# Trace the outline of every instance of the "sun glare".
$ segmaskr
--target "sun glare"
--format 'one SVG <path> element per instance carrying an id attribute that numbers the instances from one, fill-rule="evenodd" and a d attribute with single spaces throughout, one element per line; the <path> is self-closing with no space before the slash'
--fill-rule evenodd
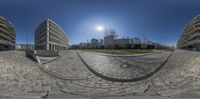
<path id="1" fill-rule="evenodd" d="M 96 27 L 97 31 L 103 31 L 104 29 L 104 27 L 102 26 L 98 26 Z"/>

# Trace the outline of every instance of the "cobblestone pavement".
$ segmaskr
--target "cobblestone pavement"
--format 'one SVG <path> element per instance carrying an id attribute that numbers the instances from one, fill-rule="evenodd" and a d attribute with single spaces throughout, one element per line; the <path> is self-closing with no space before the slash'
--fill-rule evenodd
<path id="1" fill-rule="evenodd" d="M 134 82 L 124 83 L 108 81 L 96 76 L 89 71 L 80 60 L 75 52 L 76 51 L 64 51 L 65 55 L 51 63 L 51 62 L 44 65 L 39 66 L 38 64 L 31 60 L 25 57 L 25 53 L 18 51 L 9 51 L 5 52 L 0 52 L 1 57 L 0 58 L 0 80 L 1 78 L 0 87 L 0 97 L 17 96 L 23 96 L 42 97 L 48 95 L 48 97 L 61 97 L 63 94 L 63 97 L 70 97 L 79 95 L 88 96 L 116 96 L 129 95 L 133 95 L 137 93 L 144 93 L 144 92 L 152 82 L 150 80 L 146 80 L 141 82 Z M 39 68 L 43 67 L 41 66 L 45 66 L 41 69 L 49 70 L 47 71 L 54 75 L 56 76 L 50 75 Z M 62 60 L 64 64 L 51 64 Z M 73 61 L 66 61 L 73 56 Z M 58 68 L 51 71 L 53 66 Z M 67 68 L 69 69 L 62 69 Z M 78 79 L 83 78 L 85 79 Z"/>
<path id="2" fill-rule="evenodd" d="M 39 97 L 44 95 L 56 85 L 55 82 L 56 81 L 44 73 L 41 72 L 37 66 L 36 63 L 29 59 L 25 57 L 25 53 L 20 51 L 8 51 L 6 52 L 0 52 L 0 97 L 15 96 L 27 95 L 31 95 Z"/>
<path id="3" fill-rule="evenodd" d="M 200 53 L 198 52 L 185 51 L 181 50 L 176 50 L 173 54 L 169 60 L 165 65 L 153 78 L 155 89 L 157 93 L 162 95 L 163 96 L 170 96 L 177 95 L 175 96 L 178 97 L 183 97 L 190 96 L 195 97 L 200 97 L 200 57 Z M 180 95 L 178 95 L 176 94 L 180 94 Z M 179 93 L 183 93 L 181 94 Z"/>
<path id="4" fill-rule="evenodd" d="M 149 80 L 145 80 L 141 82 L 130 82 L 124 83 L 118 82 L 108 81 L 97 76 L 90 72 L 82 62 L 78 56 L 75 51 L 71 50 L 67 51 L 64 51 L 60 53 L 63 56 L 57 60 L 54 61 L 40 66 L 46 71 L 47 71 L 52 74 L 63 78 L 63 80 L 57 81 L 57 84 L 62 91 L 68 93 L 75 94 L 79 94 L 87 96 L 97 95 L 98 96 L 106 96 L 119 95 L 117 96 L 126 95 L 132 95 L 136 93 L 143 93 L 148 87 L 148 86 L 153 83 Z M 138 86 L 141 85 L 143 86 Z"/>
<path id="5" fill-rule="evenodd" d="M 87 67 L 86 69 L 84 65 L 79 59 L 79 58 L 75 52 L 76 51 L 62 51 L 64 52 L 60 52 L 61 57 L 56 60 L 55 61 L 44 64 L 41 66 L 43 69 L 51 74 L 64 79 L 87 79 L 88 76 L 90 75 L 92 75 L 87 72 Z"/>
<path id="6" fill-rule="evenodd" d="M 194 97 L 194 92 L 192 91 L 198 92 L 200 84 L 199 75 L 200 53 L 191 52 L 179 50 L 176 50 L 161 70 L 149 78 L 141 81 L 133 82 L 119 82 L 109 81 L 95 75 L 87 69 L 87 68 L 81 61 L 76 52 L 71 50 L 61 52 L 61 57 L 51 62 L 41 65 L 40 66 L 33 61 L 25 57 L 25 52 L 16 51 L 0 52 L 0 97 L 11 96 L 17 96 L 30 95 L 40 97 L 70 97 L 79 95 L 88 96 L 131 96 L 135 95 L 144 96 L 152 96 L 159 95 L 163 96 L 180 97 Z M 149 57 L 153 60 L 157 61 L 157 56 L 145 56 L 145 59 Z M 145 61 L 135 59 L 136 61 L 145 62 Z M 196 97 L 200 97 L 200 96 L 196 95 Z M 128 58 L 125 60 L 129 61 Z M 42 71 L 45 70 L 46 72 Z M 147 62 L 151 61 L 146 61 Z"/>
<path id="7" fill-rule="evenodd" d="M 154 70 L 161 66 L 166 59 L 170 56 L 171 52 L 165 51 L 160 52 L 148 55 L 142 55 L 130 57 L 123 56 L 119 57 L 111 57 L 103 55 L 96 54 L 93 52 L 79 51 L 77 52 L 81 55 L 79 56 L 82 57 L 83 61 L 85 61 L 88 66 L 97 72 L 107 77 L 109 77 L 115 79 L 130 79 L 139 78 L 151 73 L 152 72 L 156 71 Z"/>

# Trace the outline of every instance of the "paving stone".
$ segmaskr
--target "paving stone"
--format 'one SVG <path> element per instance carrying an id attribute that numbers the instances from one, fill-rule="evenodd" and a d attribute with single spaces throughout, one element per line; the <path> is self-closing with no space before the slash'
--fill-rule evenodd
<path id="1" fill-rule="evenodd" d="M 113 96 L 136 95 L 149 95 L 153 93 L 164 96 L 169 96 L 180 97 L 184 95 L 180 93 L 186 92 L 188 97 L 196 93 L 192 89 L 198 90 L 200 85 L 199 71 L 200 58 L 200 54 L 193 52 L 180 50 L 176 50 L 168 61 L 162 69 L 151 77 L 145 80 L 140 81 L 136 82 L 121 82 L 109 81 L 97 76 L 88 70 L 76 53 L 76 51 L 70 50 L 65 51 L 61 51 L 60 54 L 62 57 L 53 61 L 40 66 L 49 73 L 44 72 L 39 68 L 37 63 L 25 57 L 25 53 L 21 51 L 14 51 L 0 52 L 0 97 L 9 96 L 18 96 L 20 95 L 40 97 L 46 95 L 48 90 L 49 97 L 53 96 L 55 93 L 59 98 L 59 94 L 63 95 L 63 97 L 74 95 L 99 96 Z M 99 72 L 110 77 L 120 78 L 126 78 L 130 79 L 136 76 L 144 75 L 158 67 L 163 61 L 169 53 L 167 52 L 160 53 L 142 56 L 143 57 L 114 57 L 98 55 L 79 51 L 86 61 L 92 64 L 90 66 L 99 70 Z M 125 63 L 130 65 L 126 68 L 121 68 L 120 63 Z M 150 87 L 156 90 L 149 89 L 149 85 Z M 50 73 L 51 75 L 47 74 Z"/>
<path id="2" fill-rule="evenodd" d="M 116 57 L 107 56 L 103 55 L 95 54 L 91 52 L 82 51 L 78 51 L 80 55 L 83 59 L 88 65 L 91 68 L 97 72 L 103 75 L 111 78 L 122 79 L 130 79 L 135 78 L 146 75 L 156 69 L 167 59 L 171 52 L 163 51 L 161 53 L 157 53 L 149 55 L 134 57 L 136 56 L 130 57 L 122 56 L 118 57 L 114 56 Z"/>

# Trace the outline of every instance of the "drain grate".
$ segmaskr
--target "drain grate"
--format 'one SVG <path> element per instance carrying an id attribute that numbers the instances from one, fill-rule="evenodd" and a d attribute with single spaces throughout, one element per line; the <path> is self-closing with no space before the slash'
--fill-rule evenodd
<path id="1" fill-rule="evenodd" d="M 126 64 L 121 64 L 120 66 L 123 68 L 127 68 L 130 67 Z"/>

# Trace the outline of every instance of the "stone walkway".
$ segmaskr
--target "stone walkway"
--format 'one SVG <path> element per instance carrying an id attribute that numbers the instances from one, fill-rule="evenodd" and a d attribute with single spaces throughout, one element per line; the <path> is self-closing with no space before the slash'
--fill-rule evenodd
<path id="1" fill-rule="evenodd" d="M 99 96 L 115 96 L 128 95 L 132 95 L 136 93 L 143 93 L 148 87 L 152 82 L 148 80 L 140 82 L 132 82 L 122 83 L 120 82 L 108 81 L 102 78 L 95 75 L 87 69 L 87 67 L 83 64 L 81 60 L 78 56 L 76 52 L 72 50 L 68 50 L 70 51 L 65 51 L 61 52 L 62 57 L 59 59 L 41 66 L 45 71 L 47 71 L 52 74 L 60 77 L 63 78 L 63 79 L 57 82 L 57 84 L 63 92 L 74 94 L 76 95 L 79 94 L 86 96 L 94 96 L 92 95 Z M 143 86 L 138 86 L 138 85 L 142 85 Z"/>
<path id="2" fill-rule="evenodd" d="M 47 91 L 49 91 L 56 85 L 55 83 L 55 79 L 51 79 L 53 78 L 49 76 L 44 73 L 42 73 L 35 62 L 25 57 L 25 53 L 20 51 L 9 51 L 5 52 L 0 52 L 0 97 L 16 96 L 29 95 L 27 96 L 41 97 L 47 94 Z"/>
<path id="3" fill-rule="evenodd" d="M 96 72 L 100 75 L 101 75 L 105 78 L 107 77 L 108 79 L 106 80 L 126 81 L 136 81 L 141 79 L 142 81 L 142 78 L 145 79 L 149 76 L 146 76 L 150 74 L 153 72 L 158 68 L 163 65 L 164 65 L 163 63 L 167 60 L 171 53 L 172 52 L 165 51 L 159 52 L 161 53 L 156 53 L 147 55 L 131 56 L 118 56 L 112 57 L 98 54 L 92 53 L 94 52 L 78 51 L 79 56 L 81 57 L 83 62 L 85 62 L 85 65 L 88 66 L 89 69 L 92 69 L 92 71 Z"/>
<path id="4" fill-rule="evenodd" d="M 58 98 L 63 97 L 69 97 L 102 96 L 156 96 L 184 97 L 200 97 L 198 93 L 200 89 L 200 77 L 199 79 L 200 71 L 199 65 L 200 63 L 200 53 L 178 50 L 174 52 L 166 64 L 162 67 L 160 71 L 156 73 L 151 77 L 144 80 L 139 81 L 135 82 L 121 82 L 109 81 L 97 76 L 91 72 L 84 64 L 78 56 L 76 52 L 72 50 L 61 51 L 61 57 L 53 61 L 39 66 L 38 64 L 31 60 L 25 57 L 25 52 L 16 51 L 0 52 L 0 97 L 16 96 L 35 97 L 47 97 L 51 98 L 56 97 Z M 153 66 L 150 68 L 155 68 L 154 65 L 159 64 L 164 60 L 169 53 L 167 52 L 165 53 L 155 54 L 155 56 L 146 56 L 135 58 L 126 58 L 113 57 L 117 59 L 109 58 L 100 58 L 99 60 L 104 62 L 108 60 L 115 64 L 120 63 L 137 64 L 139 65 L 133 65 L 136 70 L 144 70 L 151 67 L 144 67 L 147 66 Z M 118 75 L 117 71 L 122 72 L 114 68 L 110 68 L 112 73 Z M 128 64 L 128 67 L 124 66 L 120 67 L 122 70 L 126 70 L 131 67 Z M 87 57 L 86 53 L 79 52 L 83 57 Z M 138 63 L 145 64 L 147 65 L 142 66 Z M 138 76 L 143 73 L 138 72 Z M 136 76 L 136 74 L 132 73 L 132 76 Z M 93 54 L 88 53 L 88 55 L 93 55 Z M 97 57 L 103 57 L 101 56 L 94 56 Z M 82 59 L 89 60 L 84 58 Z M 135 68 L 138 67 L 139 69 Z"/>
<path id="5" fill-rule="evenodd" d="M 200 53 L 198 52 L 185 51 L 181 50 L 176 50 L 173 54 L 169 60 L 165 65 L 153 78 L 155 88 L 157 93 L 163 96 L 170 96 L 177 95 L 177 97 L 179 97 L 183 95 L 187 95 L 191 97 L 191 96 L 196 97 L 200 97 Z M 191 91 L 196 91 L 196 93 L 195 93 Z M 182 92 L 182 95 L 178 95 L 176 94 L 181 94 Z"/>
<path id="6" fill-rule="evenodd" d="M 72 79 L 87 79 L 88 76 L 91 75 L 90 72 L 88 72 L 87 68 L 85 68 L 84 64 L 81 62 L 75 51 L 62 51 L 64 52 L 60 52 L 61 57 L 54 61 L 44 64 L 43 63 L 40 67 L 51 74 L 56 76 L 67 80 L 67 79 L 71 80 Z"/>

